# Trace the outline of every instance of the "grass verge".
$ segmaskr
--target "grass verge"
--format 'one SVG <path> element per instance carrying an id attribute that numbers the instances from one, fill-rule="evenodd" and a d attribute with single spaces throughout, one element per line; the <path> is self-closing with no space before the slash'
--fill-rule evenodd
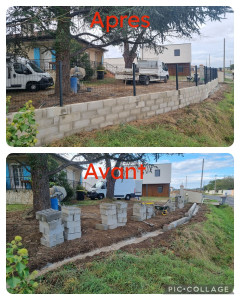
<path id="1" fill-rule="evenodd" d="M 18 204 L 7 204 L 6 206 L 6 210 L 7 212 L 16 211 L 24 211 L 29 209 L 33 206 L 32 205 Z"/>
<path id="2" fill-rule="evenodd" d="M 201 223 L 193 223 L 183 226 L 176 230 L 170 244 L 165 247 L 161 244 L 150 249 L 138 250 L 134 253 L 130 253 L 126 251 L 118 251 L 98 261 L 97 260 L 84 263 L 77 262 L 73 264 L 69 264 L 53 272 L 50 272 L 38 279 L 39 283 L 38 293 L 57 293 L 100 294 L 125 293 L 129 294 L 152 293 L 164 293 L 166 286 L 171 285 L 228 285 L 233 286 L 233 248 L 234 242 L 233 211 L 231 207 L 225 206 L 218 208 L 209 205 L 210 210 L 207 216 L 207 220 Z"/>
<path id="3" fill-rule="evenodd" d="M 230 146 L 233 142 L 234 138 L 233 134 L 234 120 L 233 107 L 234 109 L 234 92 L 233 83 L 225 83 L 221 91 L 218 91 L 207 100 L 201 103 L 191 105 L 173 112 L 160 115 L 149 119 L 136 121 L 115 126 L 110 126 L 101 130 L 95 130 L 91 132 L 81 132 L 52 143 L 50 146 L 65 147 L 73 146 L 77 147 L 118 147 L 131 146 L 135 147 L 146 146 L 158 146 L 167 147 L 184 146 L 188 147 L 207 146 Z"/>

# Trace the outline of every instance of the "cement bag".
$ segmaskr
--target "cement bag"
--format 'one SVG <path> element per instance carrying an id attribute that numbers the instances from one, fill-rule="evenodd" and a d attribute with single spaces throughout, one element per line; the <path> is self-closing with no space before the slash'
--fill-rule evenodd
<path id="1" fill-rule="evenodd" d="M 58 186 L 53 186 L 50 190 L 50 194 L 51 196 L 55 196 L 60 200 L 58 201 L 63 201 L 63 200 L 67 195 L 67 193 L 64 187 Z"/>
<path id="2" fill-rule="evenodd" d="M 84 68 L 79 67 L 75 66 L 75 67 L 70 69 L 70 76 L 72 76 L 76 77 L 81 80 L 84 79 L 84 78 L 86 74 L 86 72 Z"/>

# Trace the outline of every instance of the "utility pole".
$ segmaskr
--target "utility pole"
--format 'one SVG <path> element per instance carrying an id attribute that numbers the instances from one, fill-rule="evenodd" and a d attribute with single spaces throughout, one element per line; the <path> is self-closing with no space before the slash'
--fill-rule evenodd
<path id="1" fill-rule="evenodd" d="M 209 68 L 211 66 L 210 61 L 210 53 L 209 56 Z"/>
<path id="2" fill-rule="evenodd" d="M 223 80 L 225 80 L 225 37 L 224 39 L 224 47 L 223 51 L 224 49 L 223 58 Z"/>
<path id="3" fill-rule="evenodd" d="M 216 191 L 216 181 L 217 175 L 215 175 L 215 193 Z"/>
<path id="4" fill-rule="evenodd" d="M 185 188 L 187 188 L 187 175 L 186 178 L 186 183 Z"/>
<path id="5" fill-rule="evenodd" d="M 202 190 L 203 176 L 204 164 L 204 160 L 203 158 L 202 164 L 202 168 L 201 179 L 201 183 L 200 190 Z"/>

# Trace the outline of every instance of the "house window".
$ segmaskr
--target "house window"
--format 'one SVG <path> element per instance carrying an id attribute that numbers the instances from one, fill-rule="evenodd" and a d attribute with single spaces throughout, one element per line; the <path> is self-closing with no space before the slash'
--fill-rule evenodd
<path id="1" fill-rule="evenodd" d="M 21 182 L 24 178 L 23 171 L 23 167 L 18 165 L 12 165 L 13 180 L 12 185 L 15 188 L 21 188 L 22 184 L 22 182 Z"/>
<path id="2" fill-rule="evenodd" d="M 155 177 L 160 177 L 160 169 L 156 169 L 158 170 L 155 170 Z"/>
<path id="3" fill-rule="evenodd" d="M 175 49 L 174 52 L 174 56 L 180 56 L 180 49 Z"/>
<path id="4" fill-rule="evenodd" d="M 184 70 L 183 66 L 178 66 L 178 72 L 183 72 Z"/>
<path id="5" fill-rule="evenodd" d="M 163 186 L 159 186 L 157 187 L 158 193 L 162 193 L 163 191 Z"/>

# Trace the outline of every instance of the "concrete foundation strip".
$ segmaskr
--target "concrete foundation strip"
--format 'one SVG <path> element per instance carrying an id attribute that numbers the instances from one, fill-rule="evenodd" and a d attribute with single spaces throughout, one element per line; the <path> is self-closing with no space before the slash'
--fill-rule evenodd
<path id="1" fill-rule="evenodd" d="M 42 269 L 38 271 L 37 277 L 41 276 L 49 272 L 61 267 L 66 264 L 74 262 L 77 260 L 82 260 L 86 258 L 87 257 L 91 257 L 95 255 L 97 255 L 101 253 L 106 253 L 112 251 L 116 251 L 128 245 L 141 243 L 149 238 L 155 237 L 159 235 L 165 233 L 163 232 L 171 229 L 188 222 L 191 218 L 193 216 L 197 213 L 199 209 L 199 205 L 195 205 L 191 216 L 189 217 L 184 217 L 171 223 L 168 225 L 164 225 L 163 228 L 152 232 L 147 233 L 140 237 L 134 237 L 127 240 L 124 240 L 114 244 L 100 248 L 92 250 L 92 251 L 82 254 L 77 255 L 73 257 L 65 259 L 61 261 L 54 263 L 49 266 Z M 193 206 L 189 209 L 191 210 Z"/>

